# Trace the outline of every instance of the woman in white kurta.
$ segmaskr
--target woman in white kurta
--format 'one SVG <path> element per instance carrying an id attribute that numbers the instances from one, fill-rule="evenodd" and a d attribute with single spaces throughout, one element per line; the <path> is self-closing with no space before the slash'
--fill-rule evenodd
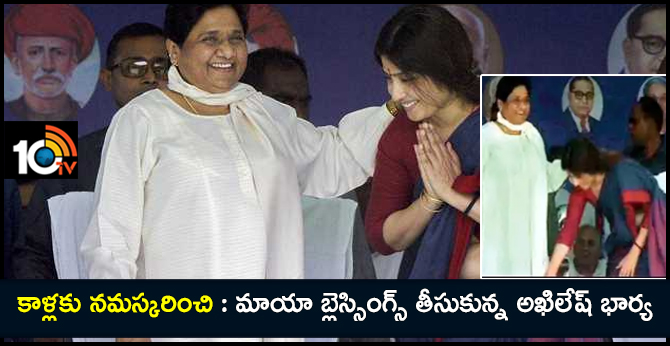
<path id="1" fill-rule="evenodd" d="M 339 127 L 316 128 L 295 116 L 294 110 L 259 93 L 249 86 L 238 83 L 246 65 L 245 21 L 240 5 L 169 5 L 166 14 L 167 47 L 172 61 L 167 89 L 150 91 L 135 99 L 115 115 L 107 134 L 96 189 L 96 208 L 82 247 L 89 269 L 90 278 L 211 279 L 298 279 L 303 277 L 303 241 L 300 193 L 317 197 L 335 197 L 363 184 L 372 173 L 378 140 L 392 118 L 385 107 L 364 109 L 344 117 Z M 198 15 L 191 7 L 206 8 Z"/>
<path id="2" fill-rule="evenodd" d="M 504 77 L 499 82 L 496 90 L 495 119 L 482 128 L 482 238 L 482 276 L 542 276 L 548 260 L 547 247 L 547 207 L 548 193 L 559 188 L 566 178 L 558 161 L 553 164 L 547 162 L 543 140 L 536 128 L 527 121 L 530 111 L 530 96 L 531 88 L 529 79 L 521 77 Z"/>

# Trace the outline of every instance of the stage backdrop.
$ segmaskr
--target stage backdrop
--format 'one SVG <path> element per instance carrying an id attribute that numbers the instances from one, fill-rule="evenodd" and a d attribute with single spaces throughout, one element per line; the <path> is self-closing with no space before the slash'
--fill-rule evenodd
<path id="1" fill-rule="evenodd" d="M 397 4 L 383 5 L 354 5 L 350 4 L 318 5 L 277 4 L 257 10 L 279 20 L 277 32 L 291 31 L 294 38 L 294 47 L 306 59 L 313 98 L 311 117 L 317 125 L 337 124 L 342 115 L 366 106 L 382 104 L 388 98 L 382 73 L 373 56 L 373 49 L 377 35 L 382 26 L 402 5 Z M 619 38 L 612 39 L 623 19 L 634 5 L 481 5 L 465 7 L 479 19 L 481 29 L 485 31 L 486 41 L 481 47 L 487 55 L 486 73 L 608 73 L 608 65 L 623 69 L 622 63 L 607 62 L 611 51 L 621 52 Z M 91 21 L 95 32 L 96 40 L 89 60 L 77 67 L 79 82 L 71 94 L 81 107 L 78 114 L 80 136 L 106 126 L 116 110 L 110 96 L 99 83 L 93 84 L 97 67 L 104 63 L 104 52 L 114 32 L 121 27 L 134 22 L 143 21 L 161 25 L 163 20 L 165 5 L 101 4 L 77 4 L 77 8 Z M 5 121 L 20 119 L 8 110 L 7 101 L 20 96 L 20 90 L 5 51 Z M 274 42 L 260 35 L 250 38 L 251 46 L 255 47 Z M 274 44 L 290 47 L 290 40 L 279 38 Z M 4 4 L 5 18 L 14 5 Z M 15 94 L 8 95 L 8 88 Z"/>

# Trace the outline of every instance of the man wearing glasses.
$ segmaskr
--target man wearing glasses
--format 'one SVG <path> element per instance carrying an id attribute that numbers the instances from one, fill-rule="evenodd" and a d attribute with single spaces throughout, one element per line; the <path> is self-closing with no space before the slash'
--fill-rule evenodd
<path id="1" fill-rule="evenodd" d="M 633 74 L 654 74 L 658 72 L 662 62 L 666 56 L 666 4 L 644 4 L 637 7 L 631 14 L 627 23 L 627 37 L 623 43 L 624 54 L 628 73 Z"/>
<path id="2" fill-rule="evenodd" d="M 57 279 L 54 263 L 51 235 L 51 221 L 47 204 L 49 198 L 73 191 L 93 191 L 94 189 L 107 127 L 79 140 L 79 178 L 75 180 L 40 180 L 35 189 L 35 193 L 25 212 L 19 235 L 12 253 L 14 274 L 17 279 Z M 167 72 L 169 65 L 163 32 L 159 27 L 146 23 L 135 23 L 122 28 L 113 37 L 107 49 L 107 64 L 100 74 L 100 81 L 112 95 L 117 105 L 121 107 L 137 96 L 149 90 L 164 86 L 167 81 Z"/>
<path id="3" fill-rule="evenodd" d="M 145 23 L 137 23 L 126 27 L 118 32 L 109 44 L 107 54 L 107 64 L 100 74 L 100 80 L 107 91 L 111 92 L 119 109 L 135 97 L 155 88 L 161 83 L 165 83 L 170 62 L 167 57 L 161 29 L 151 24 Z"/>
<path id="4" fill-rule="evenodd" d="M 595 91 L 595 87 L 593 81 L 587 77 L 575 77 L 569 84 L 569 93 L 568 97 L 569 101 L 569 112 L 571 117 L 575 124 L 577 133 L 585 135 L 592 134 L 594 126 L 597 126 L 597 120 L 591 117 L 591 113 L 594 107 Z"/>
<path id="5" fill-rule="evenodd" d="M 586 76 L 578 76 L 570 79 L 566 85 L 563 95 L 563 112 L 543 121 L 538 124 L 546 146 L 548 156 L 553 159 L 560 158 L 563 146 L 571 140 L 581 137 L 589 138 L 600 148 L 611 150 L 623 150 L 618 140 L 607 135 L 601 127 L 600 119 L 604 110 L 603 99 L 600 89 L 593 78 Z"/>

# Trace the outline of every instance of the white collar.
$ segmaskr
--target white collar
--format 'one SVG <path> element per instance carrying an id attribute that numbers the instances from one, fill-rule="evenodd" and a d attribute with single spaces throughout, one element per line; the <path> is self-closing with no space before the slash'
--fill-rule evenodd
<path id="1" fill-rule="evenodd" d="M 183 79 L 177 68 L 173 64 L 168 71 L 168 88 L 171 90 L 181 94 L 203 104 L 211 106 L 227 106 L 239 103 L 256 93 L 255 89 L 247 84 L 237 83 L 233 89 L 228 92 L 215 94 L 202 90 L 195 86 L 190 84 Z"/>
<path id="2" fill-rule="evenodd" d="M 519 132 L 523 133 L 527 130 L 530 125 L 530 123 L 526 121 L 522 124 L 518 125 L 513 124 L 503 117 L 503 115 L 499 112 L 498 111 L 496 122 L 504 126 L 510 130 Z"/>
<path id="3" fill-rule="evenodd" d="M 607 262 L 606 259 L 599 259 L 599 260 L 594 272 L 591 277 L 606 277 Z M 574 264 L 574 257 L 572 256 L 567 257 L 569 265 L 569 269 L 564 276 L 571 277 L 586 277 L 579 273 L 576 268 Z"/>

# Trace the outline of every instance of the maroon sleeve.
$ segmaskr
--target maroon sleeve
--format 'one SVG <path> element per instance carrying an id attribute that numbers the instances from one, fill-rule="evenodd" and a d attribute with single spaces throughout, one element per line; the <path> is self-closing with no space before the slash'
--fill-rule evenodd
<path id="1" fill-rule="evenodd" d="M 402 149 L 409 144 L 392 135 L 392 132 L 387 132 L 380 141 L 376 161 L 375 174 L 373 180 L 371 196 L 366 215 L 366 229 L 368 241 L 375 251 L 387 255 L 397 252 L 384 241 L 383 230 L 384 223 L 389 216 L 398 211 L 406 208 L 412 203 L 414 180 L 412 172 L 404 162 Z"/>
<path id="2" fill-rule="evenodd" d="M 649 229 L 650 208 L 651 204 L 651 197 L 649 193 L 645 191 L 635 190 L 631 190 L 627 191 L 623 191 L 622 198 L 626 215 L 626 222 L 634 238 L 636 238 L 640 228 L 644 228 Z M 636 222 L 636 210 L 641 209 L 644 213 L 644 218 L 640 227 L 637 227 Z"/>

